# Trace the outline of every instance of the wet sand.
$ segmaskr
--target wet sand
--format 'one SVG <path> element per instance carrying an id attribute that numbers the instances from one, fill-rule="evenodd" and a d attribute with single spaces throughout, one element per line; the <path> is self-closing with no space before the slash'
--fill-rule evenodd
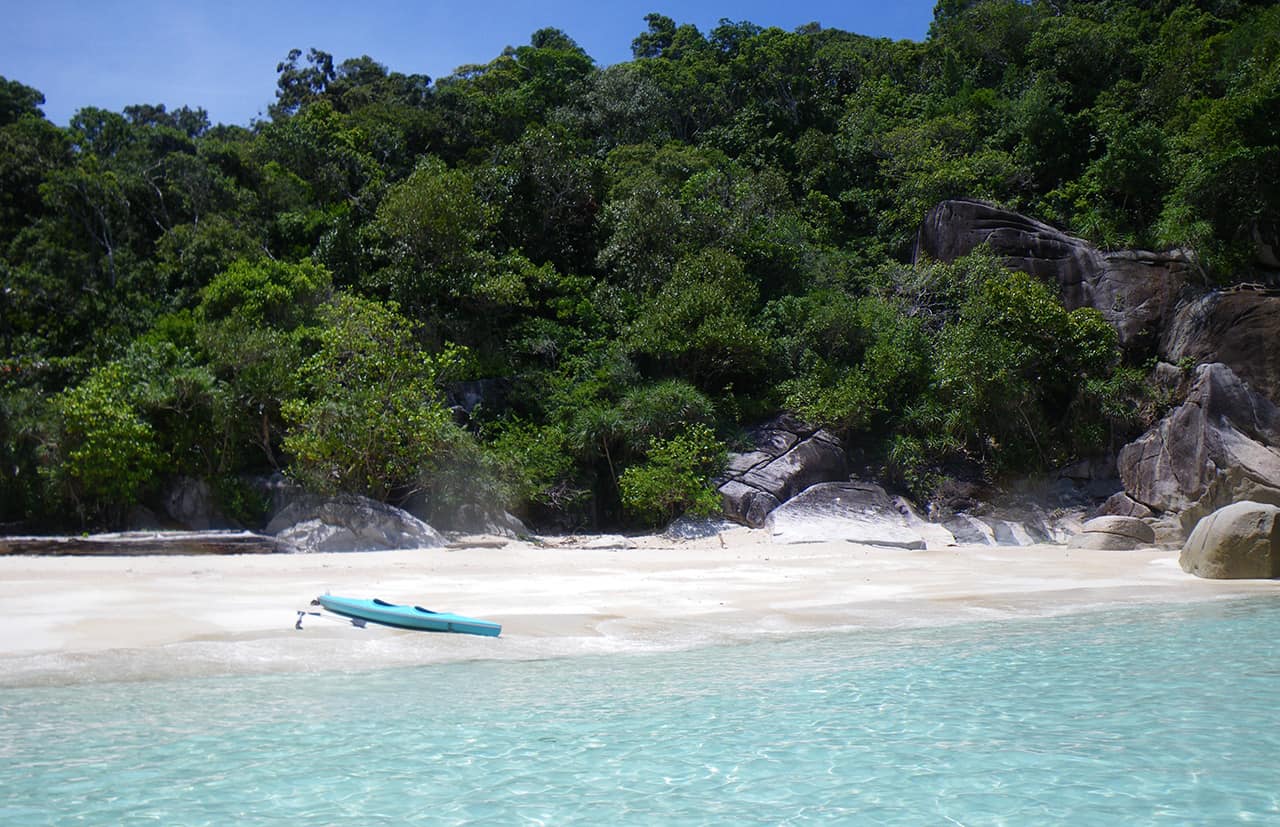
<path id="1" fill-rule="evenodd" d="M 587 549 L 584 538 L 550 539 L 544 543 L 513 542 L 501 548 L 475 547 L 347 554 L 117 557 L 0 557 L 0 687 L 232 674 L 358 670 L 475 659 L 526 659 L 666 650 L 822 631 L 915 626 L 1043 616 L 1146 603 L 1184 602 L 1280 592 L 1275 581 L 1206 581 L 1180 571 L 1175 550 L 1091 551 L 1048 545 L 1017 547 L 951 546 L 909 551 L 838 542 L 774 546 L 765 532 L 740 529 L 688 542 L 656 537 L 638 538 L 631 549 Z M 304 616 L 302 630 L 294 629 L 298 611 L 320 612 L 309 600 L 324 592 L 355 597 L 375 597 L 502 622 L 501 638 L 431 634 L 377 627 L 358 628 L 332 615 Z"/>

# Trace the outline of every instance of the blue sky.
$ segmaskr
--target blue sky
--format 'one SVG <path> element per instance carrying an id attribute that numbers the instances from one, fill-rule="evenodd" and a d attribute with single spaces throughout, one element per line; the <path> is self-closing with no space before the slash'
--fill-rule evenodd
<path id="1" fill-rule="evenodd" d="M 593 0 L 534 0 L 530 2 L 371 0 L 367 2 L 312 0 L 285 4 L 271 0 L 188 1 L 125 0 L 0 0 L 0 15 L 9 31 L 0 54 L 0 75 L 37 88 L 46 95 L 45 115 L 63 125 L 78 108 L 91 105 L 116 110 L 133 103 L 204 106 L 214 122 L 246 124 L 263 113 L 275 94 L 275 65 L 294 47 L 326 50 L 338 60 L 367 54 L 393 70 L 442 77 L 461 64 L 487 62 L 508 45 L 522 45 L 537 28 L 554 25 L 570 34 L 601 66 L 630 59 L 630 41 L 645 28 L 644 15 L 654 10 L 707 32 L 722 18 L 790 29 L 808 22 L 880 37 L 923 39 L 936 0 L 793 0 L 786 2 L 751 0 Z"/>

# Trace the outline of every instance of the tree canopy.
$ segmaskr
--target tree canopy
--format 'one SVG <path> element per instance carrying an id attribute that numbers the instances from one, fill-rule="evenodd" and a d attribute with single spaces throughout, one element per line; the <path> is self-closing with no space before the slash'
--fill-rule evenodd
<path id="1" fill-rule="evenodd" d="M 439 79 L 393 71 L 373 58 L 294 49 L 281 59 L 268 118 L 246 125 L 212 124 L 199 105 L 81 109 L 64 128 L 45 120 L 40 91 L 0 77 L 0 526 L 121 525 L 176 475 L 202 476 L 227 493 L 249 477 L 278 470 L 317 490 L 352 490 L 397 502 L 423 497 L 437 513 L 482 496 L 537 521 L 568 526 L 652 522 L 707 505 L 706 488 L 725 446 L 759 418 L 787 409 L 843 432 L 888 481 L 925 495 L 938 470 L 962 460 L 993 474 L 1043 467 L 1094 451 L 1127 426 L 1125 370 L 1108 327 L 1090 313 L 1065 311 L 1047 287 L 979 255 L 950 265 L 909 261 L 921 217 L 942 198 L 978 197 L 1037 216 L 1103 245 L 1191 249 L 1218 282 L 1255 280 L 1280 268 L 1280 9 L 1262 0 L 967 0 L 939 3 L 924 42 L 878 40 L 813 24 L 791 31 L 725 19 L 708 32 L 655 12 L 638 21 L 631 61 L 603 68 L 557 27 Z M 460 382 L 502 390 L 450 413 Z"/>

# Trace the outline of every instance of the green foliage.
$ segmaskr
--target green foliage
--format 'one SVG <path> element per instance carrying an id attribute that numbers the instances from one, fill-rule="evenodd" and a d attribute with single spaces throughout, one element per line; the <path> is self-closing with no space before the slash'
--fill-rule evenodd
<path id="1" fill-rule="evenodd" d="M 493 212 L 478 197 L 472 176 L 466 170 L 450 169 L 441 160 L 428 157 L 422 161 L 409 177 L 392 188 L 379 206 L 375 230 L 385 239 L 386 253 L 394 266 L 410 273 L 418 272 L 439 273 L 437 277 L 446 281 L 465 277 L 466 272 L 484 264 L 481 259 L 494 219 Z M 409 283 L 395 288 L 395 293 L 407 297 L 426 285 Z"/>
<path id="2" fill-rule="evenodd" d="M 274 261 L 242 261 L 235 262 L 211 281 L 201 294 L 197 312 L 201 320 L 210 323 L 235 320 L 249 326 L 293 330 L 305 322 L 330 291 L 330 276 L 322 267 L 306 262 L 291 264 Z"/>
<path id="3" fill-rule="evenodd" d="M 129 398 L 153 429 L 157 446 L 165 458 L 166 471 L 194 476 L 206 476 L 227 471 L 234 461 L 229 455 L 228 436 L 233 430 L 225 420 L 227 389 L 185 344 L 187 336 L 181 334 L 178 342 L 165 337 L 175 331 L 159 324 L 154 332 L 135 341 L 119 361 L 130 380 Z"/>
<path id="4" fill-rule="evenodd" d="M 523 505 L 527 512 L 530 505 L 554 512 L 565 513 L 581 503 L 590 492 L 575 479 L 575 465 L 566 436 L 561 428 L 515 420 L 504 423 L 489 446 L 510 488 L 513 501 Z"/>
<path id="5" fill-rule="evenodd" d="M 489 181 L 493 198 L 501 203 L 501 231 L 507 242 L 517 247 L 536 264 L 550 263 L 562 272 L 580 272 L 590 267 L 596 258 L 596 216 L 600 194 L 601 177 L 599 164 L 585 152 L 586 147 L 567 129 L 532 126 L 517 141 L 495 153 L 495 165 Z"/>
<path id="6" fill-rule="evenodd" d="M 132 392 L 132 378 L 123 363 L 115 362 L 94 371 L 85 382 L 59 395 L 52 401 L 58 429 L 42 472 L 55 497 L 69 502 L 83 521 L 92 522 L 117 519 L 151 486 L 165 463 L 153 426 L 141 415 Z"/>
<path id="7" fill-rule="evenodd" d="M 714 404 L 708 397 L 687 381 L 676 379 L 669 379 L 633 388 L 622 397 L 618 405 L 622 429 L 629 447 L 636 451 L 645 451 L 653 440 L 666 438 L 687 426 L 696 424 L 709 425 L 714 421 Z"/>
<path id="8" fill-rule="evenodd" d="M 429 484 L 431 471 L 465 442 L 440 398 L 436 383 L 459 356 L 451 351 L 432 357 L 421 351 L 414 341 L 411 325 L 390 306 L 340 293 L 320 309 L 319 349 L 298 369 L 300 394 L 282 404 L 282 414 L 289 425 L 282 446 L 290 458 L 289 473 L 315 491 L 349 491 L 379 499 L 404 496 Z"/>
<path id="9" fill-rule="evenodd" d="M 722 469 L 725 459 L 725 448 L 708 426 L 693 424 L 670 438 L 654 441 L 645 462 L 628 468 L 619 479 L 622 502 L 627 511 L 643 522 L 652 525 L 660 525 L 682 514 L 711 516 L 720 510 L 720 497 L 711 481 Z"/>
<path id="10" fill-rule="evenodd" d="M 638 189 L 626 197 L 611 201 L 604 218 L 610 237 L 599 253 L 599 263 L 613 274 L 613 280 L 638 294 L 646 294 L 660 288 L 669 278 L 678 257 L 682 217 L 678 202 L 668 193 L 657 187 Z"/>
<path id="11" fill-rule="evenodd" d="M 857 299 L 832 291 L 821 291 L 774 308 L 774 312 L 783 317 L 791 333 L 780 337 L 794 367 L 792 377 L 783 381 L 784 405 L 809 419 L 845 431 L 856 431 L 883 425 L 921 392 L 930 378 L 930 341 L 921 320 L 906 316 L 896 304 L 872 297 Z"/>
<path id="12" fill-rule="evenodd" d="M 115 112 L 87 106 L 62 128 L 43 118 L 39 91 L 0 78 L 0 522 L 75 514 L 90 522 L 115 522 L 169 473 L 200 475 L 252 514 L 234 482 L 284 464 L 319 488 L 357 490 L 397 500 L 420 487 L 442 511 L 480 496 L 570 528 L 622 519 L 622 477 L 649 491 L 645 520 L 670 516 L 655 458 L 692 426 L 743 427 L 784 407 L 854 435 L 859 451 L 902 484 L 923 492 L 951 461 L 979 462 L 988 473 L 1055 462 L 1120 441 L 1165 405 L 1115 362 L 1114 344 L 1098 316 L 1065 312 L 1047 289 L 987 258 L 909 264 L 920 219 L 940 198 L 988 198 L 1109 246 L 1185 247 L 1221 282 L 1273 279 L 1280 247 L 1279 9 L 1264 2 L 945 0 L 924 43 L 875 39 L 812 24 L 788 31 L 725 19 L 708 32 L 657 13 L 646 15 L 630 61 L 601 69 L 563 30 L 552 28 L 438 81 L 392 71 L 372 58 L 293 50 L 279 65 L 269 119 L 247 127 L 212 125 L 202 108 L 139 103 Z M 511 398 L 467 422 L 478 442 L 445 416 L 440 401 L 443 357 L 455 375 L 505 379 Z M 451 342 L 467 348 L 466 366 L 442 356 Z"/>
<path id="13" fill-rule="evenodd" d="M 0 75 L 0 127 L 13 123 L 24 117 L 44 117 L 38 107 L 44 103 L 45 99 L 42 93 L 15 80 L 10 80 Z"/>
<path id="14" fill-rule="evenodd" d="M 215 375 L 226 385 L 219 403 L 219 415 L 231 450 L 251 450 L 275 469 L 280 464 L 277 455 L 283 428 L 280 411 L 281 401 L 298 394 L 297 370 L 314 347 L 320 309 L 332 291 L 327 270 L 305 261 L 298 264 L 263 260 L 236 262 L 206 286 L 194 314 L 193 335 Z"/>
<path id="15" fill-rule="evenodd" d="M 1165 206 L 1158 229 L 1165 243 L 1193 246 L 1203 252 L 1209 264 L 1222 276 L 1249 269 L 1261 234 L 1274 234 L 1280 225 L 1280 196 L 1273 184 L 1280 172 L 1280 131 L 1275 114 L 1280 105 L 1280 64 L 1274 63 L 1247 78 L 1238 78 L 1235 94 L 1206 104 L 1200 117 L 1177 143 L 1176 158 L 1178 182 Z"/>
<path id="16" fill-rule="evenodd" d="M 747 276 L 741 261 L 729 253 L 714 248 L 682 259 L 672 277 L 642 308 L 628 338 L 630 348 L 642 357 L 653 360 L 657 372 L 682 376 L 704 390 L 715 392 L 735 383 L 750 384 L 759 380 L 766 368 L 768 341 L 752 324 L 749 317 L 757 304 L 758 288 Z"/>
<path id="17" fill-rule="evenodd" d="M 996 467 L 1012 469 L 1046 467 L 1065 458 L 1073 447 L 1065 437 L 1070 431 L 1065 418 L 1081 381 L 1108 376 L 1118 359 L 1115 331 L 1092 308 L 1067 312 L 1045 285 L 1022 273 L 1010 272 L 979 282 L 961 308 L 958 318 L 941 331 L 935 372 L 937 393 L 946 410 L 943 424 L 950 436 Z"/>
<path id="18" fill-rule="evenodd" d="M 45 516 L 42 512 L 54 504 L 47 503 L 38 467 L 42 428 L 46 427 L 48 404 L 37 390 L 21 381 L 22 365 L 12 362 L 0 362 L 0 524 L 19 524 L 20 520 Z"/>

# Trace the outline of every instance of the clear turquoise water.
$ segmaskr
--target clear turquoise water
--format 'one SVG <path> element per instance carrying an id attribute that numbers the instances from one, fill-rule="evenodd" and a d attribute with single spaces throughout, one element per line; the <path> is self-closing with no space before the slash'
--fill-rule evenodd
<path id="1" fill-rule="evenodd" d="M 1157 824 L 1276 823 L 1280 818 L 1280 596 L 1177 607 L 1146 607 L 1044 620 L 810 637 L 672 654 L 447 665 L 372 673 L 283 676 L 0 690 L 0 824 L 557 824 Z"/>

